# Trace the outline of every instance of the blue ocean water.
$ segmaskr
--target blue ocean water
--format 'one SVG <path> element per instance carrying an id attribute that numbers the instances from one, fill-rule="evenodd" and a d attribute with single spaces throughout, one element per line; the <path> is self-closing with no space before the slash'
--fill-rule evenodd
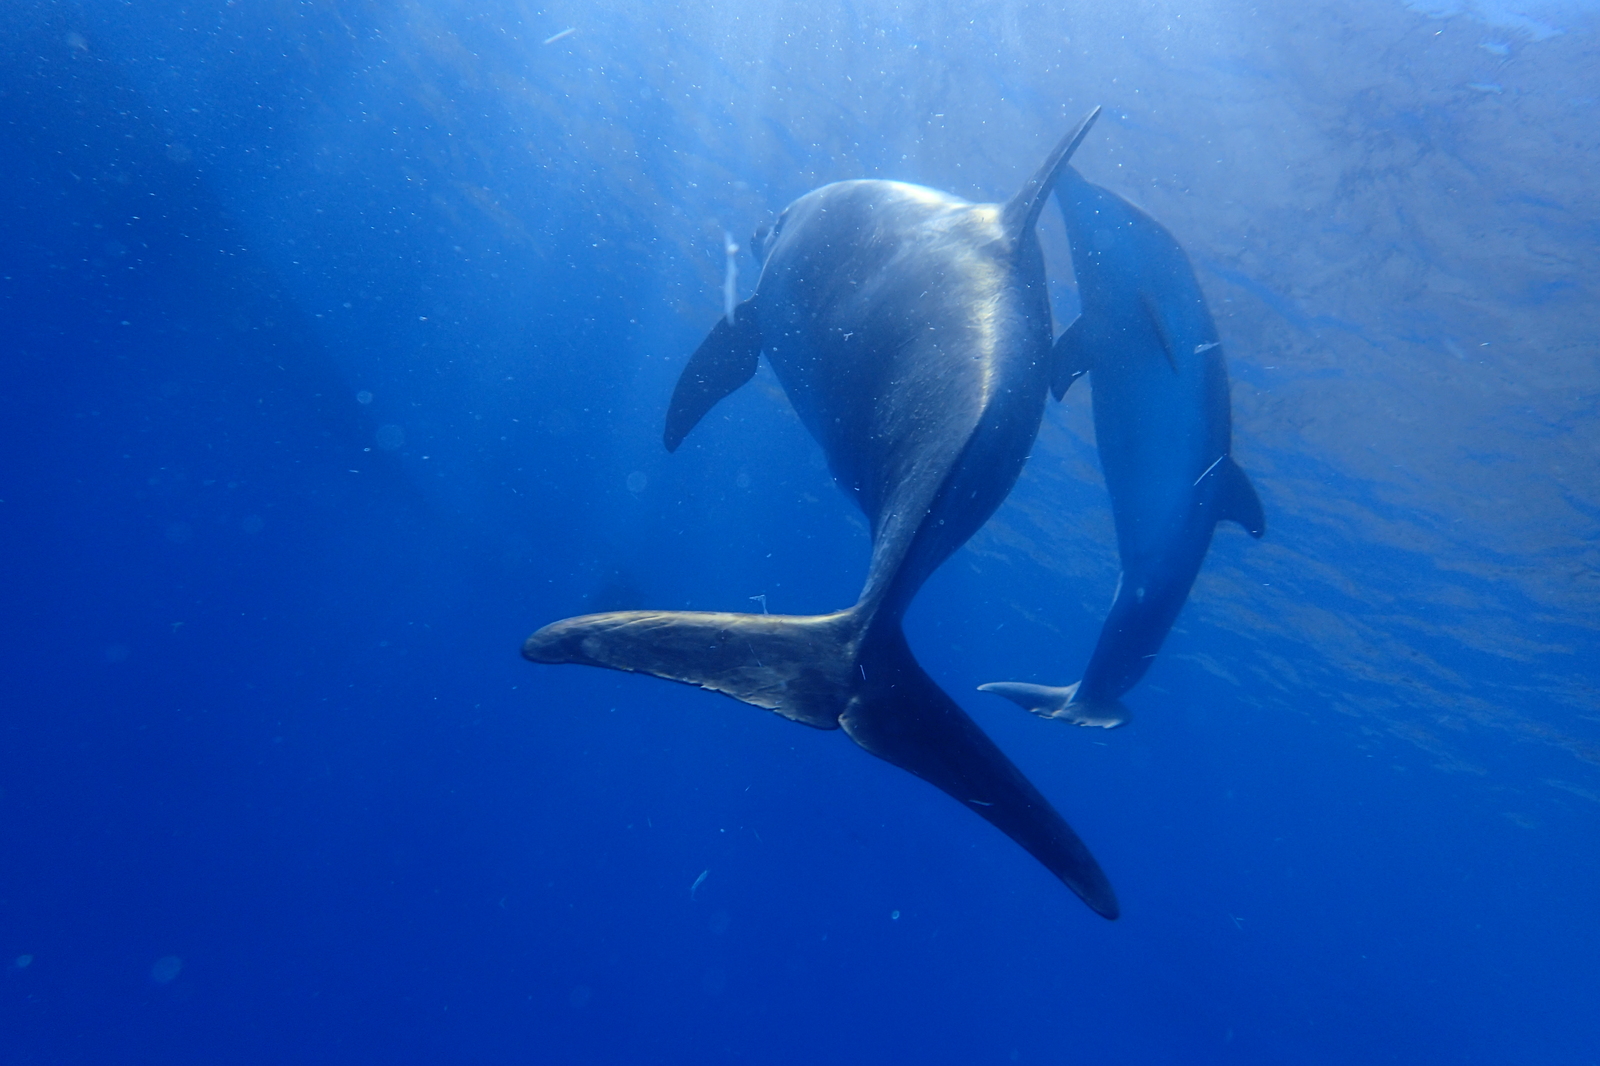
<path id="1" fill-rule="evenodd" d="M 288 1062 L 1600 1063 L 1600 479 L 1600 288 L 1600 18 L 1590 3 L 1010 3 L 408 4 L 10 0 L 0 23 L 0 1063 Z M 1228 348 L 1236 454 L 1267 506 L 1263 542 L 1226 526 L 1122 730 L 1073 730 L 972 690 L 1000 677 L 1066 684 L 1083 668 L 1118 576 L 1085 384 L 1050 406 L 1022 480 L 988 525 L 928 583 L 906 619 L 916 656 L 1075 825 L 1117 886 L 1123 917 L 1102 921 L 1013 843 L 930 787 L 830 734 L 663 680 L 521 660 L 524 636 L 563 615 L 631 607 L 819 613 L 853 602 L 866 568 L 868 532 L 765 367 L 670 456 L 659 443 L 666 400 L 686 358 L 721 313 L 725 231 L 741 237 L 805 190 L 845 177 L 903 178 L 987 202 L 1007 199 L 1068 126 L 1096 103 L 1106 109 L 1076 165 L 1163 221 L 1190 252 Z M 1058 326 L 1076 312 L 1066 242 L 1052 206 L 1043 225 Z"/>

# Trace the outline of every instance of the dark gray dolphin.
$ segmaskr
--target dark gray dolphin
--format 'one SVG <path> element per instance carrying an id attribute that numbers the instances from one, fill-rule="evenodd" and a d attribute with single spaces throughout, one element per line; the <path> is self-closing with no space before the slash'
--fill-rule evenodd
<path id="1" fill-rule="evenodd" d="M 1115 598 L 1081 682 L 1064 688 L 1002 681 L 981 686 L 1045 717 L 1110 728 L 1127 720 L 1119 698 L 1144 676 L 1185 601 L 1220 519 L 1235 520 L 1258 539 L 1264 532 L 1262 509 L 1253 486 L 1231 457 L 1231 419 L 1228 377 L 1214 322 L 1186 254 L 1165 227 L 1112 192 L 1092 184 L 1067 165 L 1055 189 L 1069 236 L 1082 313 L 1057 341 L 1052 389 L 1059 400 L 1076 377 L 1090 372 L 1096 441 L 1113 512 L 1122 570 Z"/>
<path id="2" fill-rule="evenodd" d="M 1101 915 L 1113 919 L 1119 911 L 1112 889 L 1092 855 L 1045 798 L 916 662 L 901 631 L 901 616 L 927 577 L 986 521 L 1014 484 L 1037 432 L 1051 377 L 1051 316 L 1034 224 L 1059 172 L 1098 112 L 1060 143 L 1023 190 L 1006 205 L 973 204 L 933 189 L 888 181 L 845 181 L 820 188 L 791 203 L 762 241 L 766 262 L 755 295 L 718 324 L 691 358 L 673 394 L 664 438 L 671 451 L 721 397 L 749 381 L 764 350 L 802 421 L 825 450 L 833 475 L 871 520 L 873 556 L 858 603 L 838 613 L 811 617 L 721 613 L 628 611 L 571 618 L 548 625 L 525 641 L 523 655 L 534 662 L 598 665 L 698 685 L 820 729 L 841 729 L 866 750 L 932 783 L 1011 836 Z"/>

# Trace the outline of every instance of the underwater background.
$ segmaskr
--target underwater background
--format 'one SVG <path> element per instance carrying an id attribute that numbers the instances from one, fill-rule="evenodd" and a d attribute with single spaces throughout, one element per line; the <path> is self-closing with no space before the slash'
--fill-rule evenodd
<path id="1" fill-rule="evenodd" d="M 1584 2 L 1034 3 L 846 2 L 563 3 L 7 0 L 0 26 L 0 1063 L 1600 1063 L 1600 119 L 1600 6 Z M 1050 407 L 1022 480 L 988 525 L 931 579 L 906 618 L 916 656 L 1053 801 L 1095 852 L 1123 902 L 1119 922 L 1098 919 L 1020 848 L 935 790 L 848 743 L 715 695 L 647 678 L 522 661 L 521 639 L 566 614 L 633 607 L 818 613 L 852 603 L 867 565 L 867 524 L 836 486 L 766 366 L 670 456 L 659 441 L 671 384 L 722 308 L 723 232 L 743 238 L 803 191 L 845 177 L 903 178 L 985 202 L 1009 198 L 1065 129 L 1096 103 L 1106 108 L 1075 166 L 1158 217 L 1187 248 L 1218 321 L 1232 376 L 1235 452 L 1266 504 L 1263 542 L 1225 525 L 1153 671 L 1127 698 L 1134 721 L 1110 733 L 1042 721 L 973 688 L 1001 677 L 1066 684 L 1083 668 L 1118 577 L 1085 382 Z M 1054 205 L 1043 218 L 1058 329 L 1076 313 L 1066 241 Z"/>

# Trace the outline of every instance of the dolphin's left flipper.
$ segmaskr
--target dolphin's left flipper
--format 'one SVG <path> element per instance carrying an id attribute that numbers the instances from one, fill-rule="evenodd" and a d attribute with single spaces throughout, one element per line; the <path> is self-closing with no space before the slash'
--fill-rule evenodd
<path id="1" fill-rule="evenodd" d="M 668 452 L 675 451 L 684 438 L 715 404 L 749 381 L 757 371 L 762 342 L 758 317 L 753 299 L 740 304 L 735 311 L 733 324 L 723 317 L 693 354 L 677 382 L 668 411 L 664 440 Z"/>
<path id="2" fill-rule="evenodd" d="M 1230 456 L 1224 456 L 1216 465 L 1210 476 L 1213 480 L 1212 496 L 1219 520 L 1230 520 L 1239 524 L 1254 538 L 1261 539 L 1265 530 L 1263 509 L 1257 493 L 1248 477 Z"/>
<path id="3" fill-rule="evenodd" d="M 1061 401 L 1073 382 L 1093 369 L 1093 355 L 1086 342 L 1087 330 L 1084 324 L 1084 317 L 1081 313 L 1055 341 L 1052 349 L 1051 390 L 1056 400 Z"/>

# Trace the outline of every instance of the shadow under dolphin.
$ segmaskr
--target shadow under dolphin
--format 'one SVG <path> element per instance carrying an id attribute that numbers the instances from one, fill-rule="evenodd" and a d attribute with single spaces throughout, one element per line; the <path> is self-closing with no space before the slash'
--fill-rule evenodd
<path id="1" fill-rule="evenodd" d="M 1122 570 L 1114 600 L 1081 681 L 1065 688 L 1007 681 L 979 686 L 1039 715 L 1086 726 L 1115 727 L 1128 719 L 1119 698 L 1144 677 L 1187 598 L 1220 520 L 1235 520 L 1257 539 L 1265 533 L 1262 508 L 1252 484 L 1231 457 L 1231 414 L 1227 371 L 1215 325 L 1187 255 L 1164 226 L 1119 196 L 1087 181 L 1070 165 L 1063 168 L 1055 192 L 1066 225 L 1082 312 L 1057 341 L 1052 390 L 1059 400 L 1078 376 L 1090 373 L 1096 442 L 1113 513 Z"/>
<path id="2" fill-rule="evenodd" d="M 872 552 L 868 576 L 856 605 L 836 613 L 812 617 L 723 613 L 627 611 L 570 618 L 544 627 L 526 640 L 522 655 L 535 662 L 586 664 L 639 672 L 706 688 L 820 729 L 842 728 L 860 747 L 940 788 L 1014 839 L 1102 916 L 1120 913 L 1111 885 L 1086 847 L 1048 801 L 916 662 L 902 633 L 901 616 L 928 576 L 985 522 L 1013 486 L 1038 430 L 1052 375 L 1052 322 L 1035 223 L 1058 175 L 1098 115 L 1098 108 L 1061 141 L 1023 189 L 1005 205 L 974 204 L 929 188 L 889 181 L 845 181 L 816 189 L 790 204 L 762 243 L 766 256 L 756 293 L 719 322 L 691 358 L 676 387 L 667 418 L 665 445 L 673 451 L 714 404 L 752 378 L 764 351 L 799 416 L 826 453 L 833 477 L 871 520 Z"/>

